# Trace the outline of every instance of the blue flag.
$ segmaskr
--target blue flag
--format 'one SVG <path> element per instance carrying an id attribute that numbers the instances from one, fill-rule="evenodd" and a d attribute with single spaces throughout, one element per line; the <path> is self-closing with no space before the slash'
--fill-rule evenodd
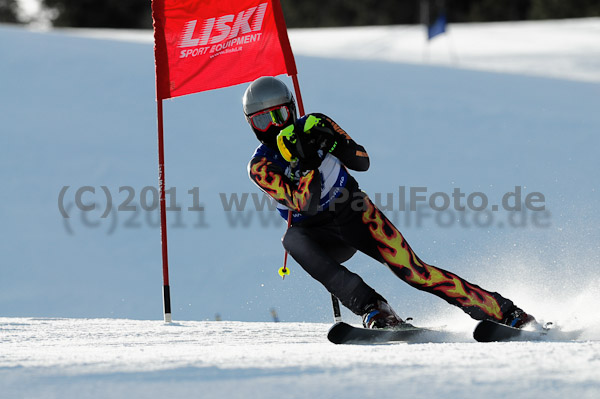
<path id="1" fill-rule="evenodd" d="M 447 19 L 445 14 L 440 14 L 436 20 L 430 25 L 428 27 L 428 40 L 430 40 L 436 36 L 445 32 L 446 31 Z"/>

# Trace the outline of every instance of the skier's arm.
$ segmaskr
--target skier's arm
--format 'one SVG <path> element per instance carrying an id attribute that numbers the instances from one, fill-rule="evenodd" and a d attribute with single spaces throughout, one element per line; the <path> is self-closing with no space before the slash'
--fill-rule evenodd
<path id="1" fill-rule="evenodd" d="M 350 169 L 358 171 L 364 171 L 368 170 L 370 163 L 369 157 L 364 147 L 355 142 L 339 125 L 330 118 L 322 114 L 315 114 L 324 119 L 326 125 L 330 128 L 333 133 L 333 141 L 330 149 L 330 153 L 338 158 L 344 165 Z"/>
<path id="2" fill-rule="evenodd" d="M 297 186 L 286 176 L 281 168 L 264 157 L 255 157 L 250 162 L 248 166 L 248 170 L 250 178 L 259 188 L 269 195 L 279 203 L 284 205 L 294 211 L 298 211 L 309 215 L 313 215 L 317 213 L 320 197 L 321 186 L 320 175 L 318 169 L 306 171 L 303 176 L 299 179 Z"/>

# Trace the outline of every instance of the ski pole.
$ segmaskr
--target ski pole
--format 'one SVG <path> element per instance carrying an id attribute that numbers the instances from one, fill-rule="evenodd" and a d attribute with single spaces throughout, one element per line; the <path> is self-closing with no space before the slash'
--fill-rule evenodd
<path id="1" fill-rule="evenodd" d="M 342 321 L 340 306 L 338 298 L 331 294 L 332 304 L 333 305 L 334 321 L 336 323 L 338 323 Z"/>
<path id="2" fill-rule="evenodd" d="M 284 280 L 286 275 L 289 275 L 290 273 L 289 269 L 287 267 L 288 251 L 284 249 L 284 262 L 283 267 L 281 267 L 278 271 L 279 274 L 282 278 Z M 292 211 L 288 210 L 287 228 L 288 230 L 291 225 L 292 217 Z"/>
<path id="3" fill-rule="evenodd" d="M 300 115 L 304 115 L 305 113 L 302 97 L 298 80 L 297 72 L 292 75 L 289 75 L 292 79 L 293 84 L 297 99 L 298 109 Z M 289 270 L 287 267 L 287 262 L 288 254 L 287 250 L 284 250 L 284 262 L 283 267 L 278 270 L 279 274 L 284 280 L 286 275 L 289 275 Z M 291 227 L 292 216 L 292 212 L 291 208 L 288 212 L 287 228 Z M 293 69 L 295 70 L 295 66 Z"/>

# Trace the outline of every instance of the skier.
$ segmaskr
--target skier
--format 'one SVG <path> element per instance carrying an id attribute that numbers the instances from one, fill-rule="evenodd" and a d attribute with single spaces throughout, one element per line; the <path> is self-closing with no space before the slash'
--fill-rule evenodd
<path id="1" fill-rule="evenodd" d="M 251 83 L 243 95 L 243 111 L 260 144 L 248 164 L 249 177 L 258 187 L 277 201 L 279 211 L 286 220 L 291 210 L 291 224 L 282 240 L 285 250 L 314 278 L 354 313 L 362 317 L 364 328 L 392 328 L 404 323 L 382 296 L 342 264 L 359 251 L 388 266 L 395 275 L 413 287 L 433 294 L 460 308 L 476 320 L 493 320 L 519 329 L 536 319 L 497 293 L 487 291 L 452 273 L 423 262 L 413 251 L 398 230 L 360 189 L 357 182 L 347 170 L 366 171 L 371 163 L 364 147 L 356 143 L 342 128 L 326 115 L 314 112 L 298 119 L 293 95 L 284 83 L 273 77 L 261 77 Z"/>

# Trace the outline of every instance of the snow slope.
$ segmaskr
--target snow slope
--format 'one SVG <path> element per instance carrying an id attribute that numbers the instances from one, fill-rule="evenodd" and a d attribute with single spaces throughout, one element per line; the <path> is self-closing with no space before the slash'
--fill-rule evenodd
<path id="1" fill-rule="evenodd" d="M 552 319 L 588 316 L 584 307 L 597 287 L 599 178 L 597 157 L 600 99 L 598 83 L 560 79 L 472 71 L 458 68 L 364 60 L 296 56 L 306 110 L 327 112 L 369 150 L 373 165 L 367 173 L 356 174 L 365 192 L 398 202 L 400 187 L 427 187 L 428 193 L 483 192 L 493 205 L 519 185 L 524 195 L 538 191 L 545 195 L 546 212 L 522 212 L 513 220 L 507 212 L 498 212 L 480 220 L 475 212 L 399 212 L 397 205 L 390 215 L 422 258 L 512 298 L 534 313 Z M 6 316 L 111 317 L 150 319 L 161 318 L 161 269 L 157 212 L 142 211 L 140 197 L 143 191 L 150 204 L 157 177 L 153 56 L 151 42 L 130 41 L 131 34 L 123 33 L 121 40 L 91 40 L 89 31 L 33 32 L 3 25 L 0 30 L 4 61 L 0 64 L 3 122 L 1 140 L 2 202 L 0 302 Z M 231 195 L 260 194 L 246 176 L 246 164 L 256 144 L 240 111 L 240 101 L 245 85 L 168 100 L 165 105 L 167 187 L 174 187 L 181 212 L 169 212 L 169 245 L 174 319 L 213 319 L 218 312 L 225 320 L 270 321 L 270 308 L 276 308 L 282 321 L 330 321 L 328 294 L 292 262 L 292 275 L 283 283 L 276 273 L 284 257 L 279 242 L 286 225 L 274 212 L 258 211 L 251 200 L 243 211 L 226 211 Z M 347 263 L 399 308 L 399 313 L 426 319 L 456 312 L 434 298 L 410 289 L 368 258 L 359 255 Z M 547 51 L 565 59 L 585 70 L 597 56 L 587 45 L 597 37 L 598 19 L 568 22 L 591 38 Z M 75 204 L 76 191 L 83 187 L 94 187 L 97 194 L 83 193 L 83 203 L 98 203 L 95 212 L 82 212 Z M 312 40 L 312 50 L 341 40 L 337 30 L 323 30 L 322 40 Z M 303 49 L 312 31 L 291 31 L 294 46 Z M 473 36 L 484 37 L 499 26 L 467 25 Z M 116 211 L 132 191 L 134 211 Z M 105 219 L 101 217 L 108 204 L 102 186 L 110 192 L 114 206 Z M 193 189 L 205 212 L 187 211 L 194 203 Z M 520 55 L 502 54 L 504 66 L 520 60 Z M 478 47 L 457 47 L 457 51 L 475 54 Z M 398 27 L 389 27 L 388 38 L 399 36 Z M 63 204 L 68 218 L 62 217 L 58 203 Z M 546 35 L 549 22 L 539 24 Z M 371 35 L 386 29 L 373 27 Z M 93 34 L 115 35 L 113 30 Z M 423 48 L 424 39 L 412 46 Z M 350 35 L 347 47 L 356 42 Z"/>
<path id="2" fill-rule="evenodd" d="M 133 397 L 214 398 L 438 398 L 447 397 L 470 398 L 597 398 L 600 391 L 600 346 L 598 342 L 514 343 L 471 344 L 466 337 L 453 343 L 399 344 L 368 346 L 338 346 L 328 343 L 325 338 L 329 325 L 314 323 L 185 322 L 168 325 L 158 321 L 142 321 L 111 319 L 46 319 L 0 318 L 2 354 L 0 358 L 0 378 L 3 398 L 129 398 Z"/>
<path id="3" fill-rule="evenodd" d="M 523 21 L 507 23 L 486 23 L 450 24 L 446 33 L 427 43 L 425 29 L 422 25 L 333 28 L 293 29 L 288 33 L 295 55 L 342 59 L 376 60 L 406 63 L 435 65 L 469 69 L 571 79 L 592 82 L 600 82 L 600 18 L 587 18 L 544 21 Z M 65 29 L 76 36 L 144 43 L 152 43 L 153 39 L 151 32 L 132 30 Z"/>
<path id="4" fill-rule="evenodd" d="M 581 20 L 527 21 L 507 23 L 486 23 L 450 24 L 446 34 L 436 37 L 429 44 L 424 43 L 425 30 L 423 26 L 375 27 L 297 30 L 290 36 L 296 53 L 314 56 L 350 59 L 381 60 L 408 63 L 442 65 L 469 69 L 572 79 L 600 83 L 600 18 L 590 18 Z"/>
<path id="5" fill-rule="evenodd" d="M 161 320 L 161 264 L 156 212 L 141 212 L 140 193 L 157 181 L 153 53 L 149 33 L 70 31 L 35 32 L 0 25 L 0 81 L 2 126 L 0 137 L 0 220 L 0 308 L 0 398 L 155 397 L 171 394 L 175 397 L 449 397 L 597 397 L 600 324 L 598 295 L 600 177 L 597 158 L 600 97 L 598 78 L 598 18 L 578 21 L 452 26 L 451 38 L 436 38 L 427 51 L 416 28 L 397 27 L 291 31 L 306 109 L 330 114 L 370 151 L 372 169 L 356 176 L 366 192 L 397 195 L 399 187 L 427 187 L 428 192 L 484 192 L 493 204 L 518 185 L 525 193 L 544 193 L 547 213 L 494 213 L 488 225 L 469 212 L 389 213 L 420 257 L 509 297 L 539 318 L 586 330 L 584 342 L 476 344 L 468 336 L 475 323 L 459 311 L 396 280 L 384 267 L 361 255 L 347 263 L 388 298 L 402 316 L 414 316 L 416 325 L 447 326 L 465 337 L 446 344 L 390 345 L 371 347 L 336 347 L 323 338 L 331 319 L 329 295 L 291 261 L 292 274 L 283 283 L 276 273 L 284 257 L 279 240 L 286 226 L 278 216 L 249 207 L 242 211 L 226 211 L 222 198 L 259 192 L 246 177 L 246 163 L 256 144 L 241 113 L 240 100 L 246 85 L 166 101 L 166 186 L 175 188 L 182 211 L 169 213 L 169 241 L 173 313 L 179 323 L 164 326 Z M 75 192 L 85 185 L 96 189 L 83 195 L 84 204 L 97 203 L 97 210 L 87 213 L 76 209 Z M 136 211 L 117 210 L 129 193 L 120 187 L 132 187 Z M 102 219 L 106 204 L 103 186 L 113 195 L 114 208 Z M 192 212 L 194 187 L 205 213 Z M 60 192 L 67 187 L 62 204 L 70 217 L 65 219 L 59 210 Z M 273 307 L 285 323 L 268 323 Z M 218 313 L 226 322 L 206 322 Z M 359 320 L 344 312 L 351 323 Z"/>

